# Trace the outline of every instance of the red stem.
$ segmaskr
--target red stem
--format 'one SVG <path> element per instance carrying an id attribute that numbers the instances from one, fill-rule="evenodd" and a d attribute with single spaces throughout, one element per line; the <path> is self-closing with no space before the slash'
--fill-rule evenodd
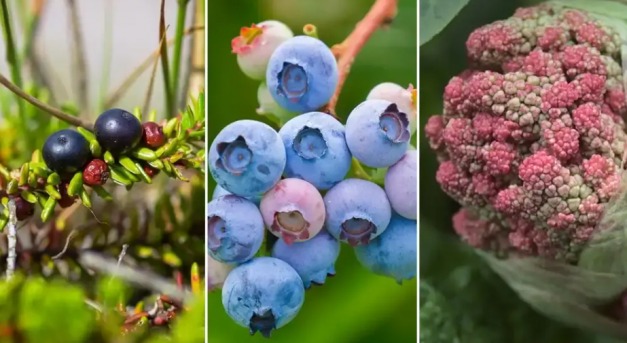
<path id="1" fill-rule="evenodd" d="M 341 92 L 355 58 L 365 44 L 375 31 L 383 25 L 390 22 L 395 16 L 397 12 L 397 0 L 376 0 L 364 18 L 358 23 L 353 31 L 340 43 L 333 46 L 332 50 L 338 60 L 339 79 L 336 89 L 332 97 L 327 106 L 327 111 L 332 114 L 335 114 L 335 109 Z"/>

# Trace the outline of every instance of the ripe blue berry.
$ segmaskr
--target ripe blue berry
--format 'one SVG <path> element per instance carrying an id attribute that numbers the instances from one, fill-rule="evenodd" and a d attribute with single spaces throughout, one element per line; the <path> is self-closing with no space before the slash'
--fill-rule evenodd
<path id="1" fill-rule="evenodd" d="M 210 201 L 207 208 L 208 214 L 208 242 L 209 254 L 215 259 L 221 262 L 228 263 L 241 263 L 250 259 L 257 253 L 261 246 L 264 238 L 264 226 L 263 219 L 256 205 L 244 198 L 233 195 L 226 195 Z"/>
<path id="2" fill-rule="evenodd" d="M 385 177 L 384 188 L 393 210 L 405 218 L 416 220 L 417 216 L 417 196 L 416 192 L 417 188 L 417 154 L 416 150 L 408 150 L 402 158 L 395 164 L 388 169 Z"/>
<path id="3" fill-rule="evenodd" d="M 417 113 L 414 98 L 416 90 L 410 85 L 407 89 L 395 83 L 389 82 L 384 82 L 373 87 L 367 96 L 367 100 L 376 99 L 386 100 L 397 104 L 399 111 L 405 113 L 408 117 L 410 129 L 410 133 L 413 134 L 416 130 Z"/>
<path id="4" fill-rule="evenodd" d="M 344 131 L 344 126 L 330 115 L 320 112 L 308 112 L 290 120 L 281 128 L 279 132 L 286 150 L 287 161 L 284 176 L 300 178 L 309 182 L 321 190 L 327 190 L 342 180 L 347 174 L 351 165 L 351 155 L 345 140 Z"/>
<path id="5" fill-rule="evenodd" d="M 325 230 L 321 230 L 318 234 L 308 241 L 289 244 L 282 240 L 279 240 L 273 245 L 272 256 L 280 259 L 286 262 L 296 270 L 303 281 L 305 288 L 309 288 L 312 283 L 320 285 L 324 284 L 327 275 L 334 276 L 335 272 L 334 265 L 339 255 L 340 249 L 340 243 Z"/>
<path id="6" fill-rule="evenodd" d="M 347 144 L 353 156 L 362 163 L 370 167 L 377 168 L 388 167 L 400 160 L 408 147 L 410 138 L 409 123 L 406 114 L 399 111 L 397 105 L 387 100 L 372 99 L 362 102 L 350 113 L 346 123 L 346 138 Z"/>
<path id="7" fill-rule="evenodd" d="M 269 90 L 276 102 L 289 111 L 301 113 L 317 110 L 328 102 L 335 90 L 338 80 L 338 70 L 335 58 L 330 49 L 320 40 L 307 36 L 296 36 L 286 41 L 275 50 L 269 61 L 266 73 L 266 80 Z"/>
<path id="8" fill-rule="evenodd" d="M 365 244 L 382 233 L 388 225 L 391 217 L 391 208 L 384 190 L 372 182 L 360 179 L 345 179 L 329 190 L 324 197 L 326 216 L 325 226 L 329 233 L 336 238 L 353 246 Z"/>
<path id="9" fill-rule="evenodd" d="M 317 189 L 312 185 L 304 180 L 293 178 L 288 178 L 280 181 L 269 191 L 263 196 L 260 204 L 260 208 L 265 224 L 274 235 L 281 238 L 288 244 L 295 242 L 305 241 L 317 235 L 323 227 L 325 220 L 325 211 L 323 199 Z"/>
<path id="10" fill-rule="evenodd" d="M 250 120 L 240 120 L 227 125 L 216 137 L 212 143 L 209 152 L 209 166 L 212 176 L 221 187 L 234 194 L 244 197 L 252 196 L 264 193 L 274 186 L 279 180 L 286 164 L 285 149 L 277 132 L 267 125 L 261 122 Z"/>
<path id="11" fill-rule="evenodd" d="M 234 38 L 231 43 L 232 47 L 232 52 L 237 54 L 237 61 L 240 68 L 245 75 L 256 80 L 263 80 L 265 76 L 268 63 L 271 55 L 278 46 L 285 41 L 293 37 L 292 31 L 284 23 L 273 20 L 269 20 L 254 24 L 250 27 L 243 27 L 240 31 L 240 35 Z"/>
<path id="12" fill-rule="evenodd" d="M 287 263 L 278 259 L 270 257 L 258 257 L 237 267 L 230 272 L 225 281 L 222 290 L 222 303 L 228 315 L 238 324 L 248 328 L 252 335 L 258 331 L 265 337 L 269 337 L 272 330 L 280 328 L 289 323 L 299 312 L 304 302 L 304 289 L 303 282 L 296 271 Z"/>
<path id="13" fill-rule="evenodd" d="M 414 278 L 416 274 L 417 264 L 416 258 L 417 248 L 417 221 L 406 219 L 394 213 L 390 222 L 386 230 L 378 237 L 372 240 L 369 244 L 356 247 L 355 251 L 358 261 L 369 270 L 377 274 L 392 277 L 400 284 L 404 280 L 408 280 Z"/>
<path id="14" fill-rule="evenodd" d="M 111 109 L 102 113 L 97 119 L 94 126 L 94 131 L 96 138 L 103 149 L 107 150 L 114 154 L 119 154 L 124 153 L 130 150 L 138 144 L 142 138 L 143 132 L 142 124 L 133 114 L 121 109 Z"/>
<path id="15" fill-rule="evenodd" d="M 226 190 L 217 184 L 212 195 L 212 200 L 216 199 L 222 196 L 228 195 L 232 195 L 232 193 Z M 251 197 L 244 197 L 248 200 L 251 201 L 257 205 L 257 207 L 260 203 L 263 194 L 259 194 L 261 195 L 249 196 Z"/>
<path id="16" fill-rule="evenodd" d="M 91 158 L 91 154 L 88 141 L 78 132 L 69 129 L 65 129 L 56 132 L 49 136 L 44 144 L 42 151 L 43 158 L 48 168 L 64 176 L 75 173 L 83 168 Z"/>

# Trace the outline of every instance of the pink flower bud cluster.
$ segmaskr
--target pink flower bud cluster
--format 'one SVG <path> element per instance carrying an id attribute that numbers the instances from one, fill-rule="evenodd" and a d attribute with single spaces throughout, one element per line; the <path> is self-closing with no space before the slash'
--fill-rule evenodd
<path id="1" fill-rule="evenodd" d="M 627 113 L 620 61 L 620 38 L 615 32 L 584 13 L 576 10 L 541 5 L 536 7 L 519 9 L 511 18 L 484 26 L 471 33 L 466 43 L 471 68 L 451 79 L 444 91 L 443 115 L 431 116 L 425 128 L 426 135 L 440 162 L 436 177 L 443 190 L 463 206 L 453 219 L 454 230 L 472 246 L 492 251 L 502 256 L 513 253 L 521 255 L 540 256 L 575 263 L 579 252 L 597 229 L 608 201 L 619 191 L 626 137 L 623 118 Z"/>

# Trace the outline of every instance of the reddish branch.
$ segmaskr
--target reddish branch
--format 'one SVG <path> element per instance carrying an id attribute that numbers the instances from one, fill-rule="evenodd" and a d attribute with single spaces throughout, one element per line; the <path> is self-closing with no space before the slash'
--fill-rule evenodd
<path id="1" fill-rule="evenodd" d="M 352 65 L 356 56 L 374 32 L 383 25 L 389 23 L 396 16 L 397 10 L 397 0 L 376 0 L 376 1 L 362 20 L 358 23 L 353 31 L 340 43 L 333 46 L 332 51 L 338 60 L 339 78 L 336 89 L 332 97 L 327 106 L 328 113 L 335 114 L 335 108 L 340 94 L 347 77 L 348 77 Z"/>

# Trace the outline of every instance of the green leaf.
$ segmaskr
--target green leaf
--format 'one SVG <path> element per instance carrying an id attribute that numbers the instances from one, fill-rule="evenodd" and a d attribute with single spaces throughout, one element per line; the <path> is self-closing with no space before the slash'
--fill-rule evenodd
<path id="1" fill-rule="evenodd" d="M 420 0 L 420 46 L 431 40 L 436 35 L 441 32 L 468 3 L 468 0 Z"/>

